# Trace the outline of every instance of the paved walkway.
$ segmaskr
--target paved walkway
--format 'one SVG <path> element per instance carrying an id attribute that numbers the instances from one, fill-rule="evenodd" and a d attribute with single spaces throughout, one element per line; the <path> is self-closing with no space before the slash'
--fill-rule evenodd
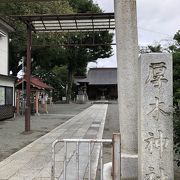
<path id="1" fill-rule="evenodd" d="M 0 180 L 50 180 L 51 170 L 51 148 L 52 142 L 56 139 L 61 139 L 65 138 L 72 139 L 85 138 L 83 139 L 92 138 L 102 138 L 104 126 L 107 110 L 108 105 L 104 104 L 98 104 L 90 107 L 56 128 L 49 133 L 38 139 L 24 148 L 9 157 L 0 163 Z M 69 169 L 66 170 L 68 175 L 67 180 L 71 180 L 76 179 L 74 174 L 75 172 L 75 163 L 73 164 L 75 160 L 73 157 L 76 146 L 72 144 L 68 149 Z M 56 170 L 55 177 L 62 177 L 63 161 L 63 144 L 59 144 L 56 149 L 57 156 L 56 161 Z M 86 178 L 87 173 L 87 162 L 82 161 L 81 159 L 80 163 L 82 167 L 86 167 L 83 171 L 80 172 L 81 178 Z M 93 162 L 96 167 L 97 163 L 98 151 L 98 147 L 94 149 L 94 154 L 93 156 L 95 161 Z M 86 151 L 86 147 L 82 145 L 80 149 L 83 149 L 83 151 Z M 91 173 L 95 175 L 95 171 Z M 96 168 L 91 168 L 94 170 Z"/>
<path id="2" fill-rule="evenodd" d="M 90 101 L 85 104 L 77 104 L 73 103 L 67 104 L 56 104 L 48 105 L 48 108 L 49 114 L 40 114 L 39 116 L 35 115 L 31 115 L 31 131 L 27 133 L 25 132 L 24 131 L 25 120 L 24 116 L 19 115 L 14 118 L 9 119 L 1 121 L 0 122 L 0 162 L 3 160 L 21 149 L 52 130 L 70 119 L 84 110 L 91 106 L 91 105 Z"/>

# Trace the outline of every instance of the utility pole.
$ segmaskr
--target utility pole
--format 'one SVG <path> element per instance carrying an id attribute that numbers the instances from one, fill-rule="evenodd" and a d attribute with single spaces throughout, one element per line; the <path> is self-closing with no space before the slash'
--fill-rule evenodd
<path id="1" fill-rule="evenodd" d="M 25 74 L 25 70 L 24 63 L 25 59 L 26 58 L 22 57 L 22 74 L 23 72 L 22 79 L 23 79 L 22 84 L 22 112 L 21 112 L 23 116 L 25 109 L 25 91 L 24 87 L 25 89 L 24 82 Z"/>
<path id="2" fill-rule="evenodd" d="M 27 26 L 27 33 L 28 37 L 27 42 L 27 50 L 26 67 L 26 77 L 25 75 L 26 81 L 26 97 L 25 114 L 25 131 L 30 131 L 30 116 L 31 112 L 30 97 L 31 92 L 30 88 L 30 84 L 31 70 L 31 54 L 32 38 L 32 34 L 31 25 L 30 22 Z"/>

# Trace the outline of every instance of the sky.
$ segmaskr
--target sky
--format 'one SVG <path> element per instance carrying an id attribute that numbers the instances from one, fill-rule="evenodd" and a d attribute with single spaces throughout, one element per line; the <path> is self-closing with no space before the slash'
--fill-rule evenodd
<path id="1" fill-rule="evenodd" d="M 144 46 L 157 44 L 160 43 L 165 45 L 171 43 L 174 35 L 179 29 L 180 31 L 180 0 L 137 0 L 137 10 L 138 32 L 138 41 L 140 46 Z M 95 63 L 89 63 L 88 67 L 117 67 L 116 58 L 116 51 L 115 46 L 113 46 L 114 54 L 113 56 L 107 59 L 100 59 Z M 99 5 L 104 12 L 114 12 L 114 0 L 92 0 Z"/>

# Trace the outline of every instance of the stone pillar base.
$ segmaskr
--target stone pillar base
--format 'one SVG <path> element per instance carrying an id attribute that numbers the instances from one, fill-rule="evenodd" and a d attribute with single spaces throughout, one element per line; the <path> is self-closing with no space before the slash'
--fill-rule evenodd
<path id="1" fill-rule="evenodd" d="M 122 152 L 121 159 L 121 170 L 122 178 L 120 179 L 125 180 L 138 180 L 138 155 L 124 154 Z"/>

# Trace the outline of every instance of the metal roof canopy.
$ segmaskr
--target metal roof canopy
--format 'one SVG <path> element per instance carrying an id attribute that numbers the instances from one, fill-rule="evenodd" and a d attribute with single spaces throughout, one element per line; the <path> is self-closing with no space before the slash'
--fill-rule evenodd
<path id="1" fill-rule="evenodd" d="M 26 62 L 27 60 L 26 77 L 26 83 L 27 81 L 26 90 L 26 98 L 25 119 L 25 131 L 30 131 L 31 127 L 30 118 L 31 111 L 30 96 L 30 87 L 31 81 L 30 83 L 31 71 L 31 59 L 32 37 L 32 31 L 37 32 L 54 32 L 56 33 L 61 32 L 59 33 L 68 32 L 88 32 L 103 31 L 114 30 L 115 28 L 115 24 L 114 13 L 101 13 L 91 14 L 87 13 L 89 14 L 80 14 L 58 15 L 37 15 L 23 16 L 21 15 L 12 17 L 17 18 L 23 22 L 27 25 L 27 57 Z"/>
<path id="2" fill-rule="evenodd" d="M 90 84 L 88 85 L 117 85 L 117 68 L 90 68 L 88 72 L 87 78 L 82 79 L 77 82 L 86 82 Z"/>
<path id="3" fill-rule="evenodd" d="M 80 32 L 103 31 L 114 30 L 115 28 L 115 24 L 114 13 L 98 13 L 92 14 L 86 13 L 88 14 L 83 13 L 85 14 L 78 14 L 58 15 L 41 15 L 21 16 L 12 16 L 19 19 L 26 24 L 31 26 L 31 30 L 35 32 Z"/>

